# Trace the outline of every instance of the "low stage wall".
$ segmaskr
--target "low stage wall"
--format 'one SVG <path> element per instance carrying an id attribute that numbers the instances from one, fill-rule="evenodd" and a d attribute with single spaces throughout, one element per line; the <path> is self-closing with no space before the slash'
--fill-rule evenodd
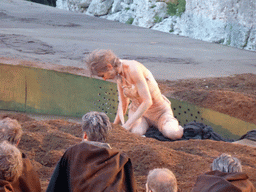
<path id="1" fill-rule="evenodd" d="M 118 96 L 116 84 L 114 83 L 92 78 L 72 74 L 37 68 L 28 67 L 19 65 L 14 65 L 0 64 L 0 109 L 14 111 L 41 114 L 55 115 L 76 117 L 80 117 L 90 111 L 103 111 L 108 115 L 111 121 L 113 121 L 116 114 L 118 103 Z M 238 139 L 241 136 L 251 130 L 256 129 L 256 125 L 222 114 L 212 110 L 203 108 L 184 102 L 168 98 L 171 102 L 175 117 L 177 118 L 182 126 L 187 123 L 192 121 L 201 122 L 212 127 L 214 131 L 226 138 Z"/>

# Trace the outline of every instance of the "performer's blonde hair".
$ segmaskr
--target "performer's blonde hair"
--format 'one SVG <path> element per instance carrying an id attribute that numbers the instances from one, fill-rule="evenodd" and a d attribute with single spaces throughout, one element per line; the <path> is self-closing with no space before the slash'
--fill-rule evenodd
<path id="1" fill-rule="evenodd" d="M 99 50 L 97 49 L 90 53 L 87 59 L 86 58 L 86 63 L 87 67 L 91 74 L 92 75 L 96 75 L 100 72 L 105 72 L 108 70 L 107 65 L 110 64 L 115 68 L 121 64 L 118 57 L 114 54 L 112 50 Z"/>

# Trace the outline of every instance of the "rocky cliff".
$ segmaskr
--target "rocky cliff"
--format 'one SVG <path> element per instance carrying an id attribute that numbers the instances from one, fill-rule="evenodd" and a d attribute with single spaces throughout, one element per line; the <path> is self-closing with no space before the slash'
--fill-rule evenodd
<path id="1" fill-rule="evenodd" d="M 219 0 L 167 0 L 57 0 L 56 4 L 58 8 L 72 11 L 83 12 L 88 15 L 95 16 L 134 25 L 140 26 L 173 34 L 185 36 L 206 41 L 218 43 L 243 49 L 256 51 L 256 0 L 227 0 L 223 1 Z M 177 12 L 173 14 L 173 10 L 169 9 L 177 9 Z M 171 6 L 169 5 L 179 5 L 180 3 L 181 6 Z M 184 5 L 184 10 L 181 9 Z"/>

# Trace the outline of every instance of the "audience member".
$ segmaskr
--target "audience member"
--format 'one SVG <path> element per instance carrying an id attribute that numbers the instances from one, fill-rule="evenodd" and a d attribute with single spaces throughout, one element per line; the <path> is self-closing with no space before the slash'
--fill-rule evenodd
<path id="1" fill-rule="evenodd" d="M 2 141 L 0 144 L 0 191 L 3 192 L 15 192 L 14 187 L 13 189 L 12 182 L 16 180 L 17 180 L 22 173 L 23 164 L 22 161 L 22 157 L 21 153 L 18 149 L 18 148 L 11 144 L 7 141 Z"/>
<path id="2" fill-rule="evenodd" d="M 97 192 L 104 191 L 136 191 L 136 186 L 134 178 L 132 165 L 130 159 L 124 154 L 117 150 L 111 149 L 109 145 L 105 142 L 109 131 L 112 127 L 108 117 L 105 113 L 97 112 L 89 112 L 82 117 L 82 126 L 83 136 L 82 134 L 83 141 L 75 146 L 68 148 L 58 163 L 51 178 L 47 191 L 48 192 L 52 192 L 87 191 Z"/>
<path id="3" fill-rule="evenodd" d="M 19 178 L 12 183 L 13 188 L 18 192 L 41 192 L 41 186 L 38 174 L 37 173 L 34 169 L 30 161 L 24 153 L 22 153 L 23 170 L 22 173 Z M 21 139 L 22 133 L 22 129 L 20 124 L 19 124 L 17 120 L 13 119 L 7 117 L 1 120 L 0 121 L 0 141 L 4 141 L 5 140 L 14 145 L 17 147 Z"/>
<path id="4" fill-rule="evenodd" d="M 13 119 L 7 117 L 7 118 L 0 120 L 0 141 L 4 141 L 5 140 L 9 142 L 14 145 L 18 146 L 19 143 L 22 135 L 22 130 L 21 126 L 18 122 L 17 120 Z"/>
<path id="5" fill-rule="evenodd" d="M 192 192 L 247 192 L 254 192 L 256 191 L 252 183 L 250 182 L 246 173 L 242 172 L 242 168 L 241 163 L 238 159 L 227 154 L 223 154 L 218 157 L 219 158 L 214 159 L 214 160 L 211 166 L 211 171 L 206 173 L 199 176 L 198 177 L 195 185 L 193 188 Z"/>
<path id="6" fill-rule="evenodd" d="M 231 157 L 233 156 L 223 153 L 225 154 L 222 154 L 214 160 L 212 164 L 211 165 L 211 170 L 214 171 L 216 170 L 227 173 L 231 173 L 242 172 L 242 166 L 240 160 L 235 157 Z"/>
<path id="7" fill-rule="evenodd" d="M 146 190 L 146 192 L 177 192 L 177 181 L 175 175 L 169 169 L 165 168 L 158 168 L 150 171 L 147 177 Z"/>

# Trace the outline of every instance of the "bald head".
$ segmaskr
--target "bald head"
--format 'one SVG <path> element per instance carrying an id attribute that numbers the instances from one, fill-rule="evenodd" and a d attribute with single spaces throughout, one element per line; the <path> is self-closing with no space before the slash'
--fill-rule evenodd
<path id="1" fill-rule="evenodd" d="M 156 168 L 158 169 L 151 170 L 148 175 L 147 179 L 147 183 L 148 191 L 157 192 L 177 192 L 177 181 L 175 176 L 169 169 L 163 168 Z"/>

